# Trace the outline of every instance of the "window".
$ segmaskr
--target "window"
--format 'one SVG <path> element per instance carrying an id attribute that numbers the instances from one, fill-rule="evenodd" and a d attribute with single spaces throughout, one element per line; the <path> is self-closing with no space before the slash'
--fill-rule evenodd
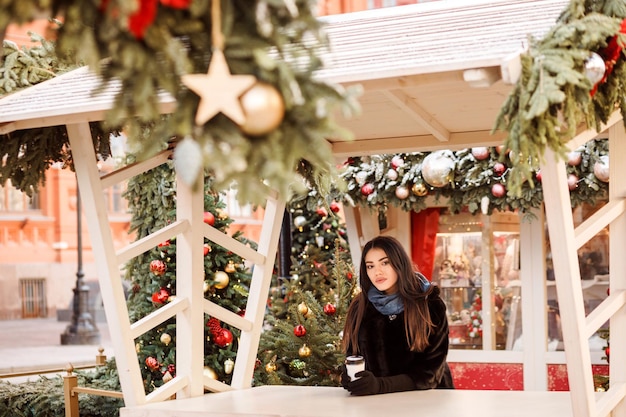
<path id="1" fill-rule="evenodd" d="M 46 282 L 44 278 L 29 278 L 25 279 L 20 279 L 20 290 L 22 305 L 22 318 L 28 318 L 47 317 L 46 288 Z"/>
<path id="2" fill-rule="evenodd" d="M 13 187 L 9 179 L 4 187 L 0 187 L 0 212 L 22 212 L 40 209 L 39 197 L 37 193 L 33 194 L 33 198 L 29 197 L 23 192 Z"/>

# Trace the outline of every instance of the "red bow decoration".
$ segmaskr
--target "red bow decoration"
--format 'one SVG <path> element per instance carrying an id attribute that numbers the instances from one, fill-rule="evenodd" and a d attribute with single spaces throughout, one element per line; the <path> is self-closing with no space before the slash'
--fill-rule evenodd
<path id="1" fill-rule="evenodd" d="M 187 9 L 189 6 L 192 0 L 139 0 L 139 6 L 137 10 L 129 16 L 128 25 L 129 31 L 138 39 L 143 39 L 145 32 L 149 26 L 153 23 L 157 13 L 158 5 L 160 3 L 164 6 L 176 9 Z M 110 0 L 102 0 L 100 11 L 106 11 L 109 1 Z"/>
<path id="2" fill-rule="evenodd" d="M 610 38 L 606 47 L 598 51 L 598 53 L 603 59 L 605 63 L 605 72 L 603 78 L 595 84 L 590 93 L 593 98 L 600 84 L 605 82 L 612 71 L 615 64 L 620 57 L 623 49 L 624 49 L 624 45 L 620 40 L 620 36 L 616 35 Z M 626 34 L 626 18 L 621 23 L 619 33 Z"/>

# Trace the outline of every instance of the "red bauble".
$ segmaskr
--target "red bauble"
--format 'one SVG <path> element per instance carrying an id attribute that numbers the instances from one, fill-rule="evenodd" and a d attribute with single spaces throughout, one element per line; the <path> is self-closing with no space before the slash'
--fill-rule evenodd
<path id="1" fill-rule="evenodd" d="M 494 173 L 498 176 L 502 176 L 506 170 L 506 166 L 502 163 L 500 162 L 495 163 L 493 169 Z"/>
<path id="2" fill-rule="evenodd" d="M 499 198 L 503 197 L 506 193 L 506 189 L 503 184 L 499 183 L 495 183 L 492 187 L 491 192 L 494 197 Z"/>
<path id="3" fill-rule="evenodd" d="M 349 273 L 346 273 L 346 277 L 348 281 L 351 281 L 353 277 L 353 274 L 351 272 L 347 272 Z"/>
<path id="4" fill-rule="evenodd" d="M 336 213 L 340 211 L 340 206 L 337 202 L 333 202 L 330 204 L 330 208 L 333 213 Z"/>
<path id="5" fill-rule="evenodd" d="M 542 181 L 542 176 L 541 171 L 537 171 L 535 175 L 537 180 L 540 182 Z"/>
<path id="6" fill-rule="evenodd" d="M 151 356 L 146 358 L 145 363 L 148 368 L 153 371 L 158 369 L 160 366 L 160 365 L 157 359 Z"/>
<path id="7" fill-rule="evenodd" d="M 163 261 L 159 260 L 154 260 L 150 262 L 150 266 L 149 267 L 151 272 L 158 276 L 160 276 L 164 274 L 166 270 L 166 265 Z"/>
<path id="8" fill-rule="evenodd" d="M 214 341 L 215 343 L 218 347 L 223 348 L 228 346 L 232 343 L 233 339 L 233 335 L 231 331 L 227 329 L 222 328 L 221 331 L 214 335 Z"/>
<path id="9" fill-rule="evenodd" d="M 204 223 L 208 224 L 212 227 L 215 223 L 215 217 L 213 213 L 209 212 L 204 212 L 204 216 L 203 219 Z"/>
<path id="10" fill-rule="evenodd" d="M 333 315 L 336 313 L 336 309 L 335 305 L 331 304 L 332 303 L 327 303 L 323 308 L 324 313 L 328 315 Z"/>
<path id="11" fill-rule="evenodd" d="M 159 243 L 158 246 L 160 248 L 167 246 L 169 246 L 171 244 L 169 240 L 166 240 L 166 241 Z M 164 252 L 166 252 L 165 250 Z"/>
<path id="12" fill-rule="evenodd" d="M 366 196 L 368 196 L 373 193 L 375 189 L 374 185 L 370 183 L 365 183 L 361 188 L 361 193 Z"/>
<path id="13" fill-rule="evenodd" d="M 170 291 L 165 288 L 160 288 L 160 290 L 152 294 L 152 300 L 153 302 L 162 304 L 166 302 L 169 299 L 170 295 Z"/>
<path id="14" fill-rule="evenodd" d="M 204 244 L 203 249 L 203 253 L 205 257 L 208 253 L 212 252 L 211 251 L 211 247 L 208 244 Z"/>
<path id="15" fill-rule="evenodd" d="M 306 329 L 303 325 L 299 324 L 300 325 L 295 326 L 293 331 L 295 336 L 300 337 L 302 337 L 306 335 Z"/>
<path id="16" fill-rule="evenodd" d="M 174 376 L 175 374 L 176 369 L 175 364 L 169 364 L 167 367 L 167 371 Z"/>
<path id="17" fill-rule="evenodd" d="M 318 207 L 316 211 L 317 214 L 323 217 L 327 216 L 328 214 L 325 208 L 323 207 Z"/>

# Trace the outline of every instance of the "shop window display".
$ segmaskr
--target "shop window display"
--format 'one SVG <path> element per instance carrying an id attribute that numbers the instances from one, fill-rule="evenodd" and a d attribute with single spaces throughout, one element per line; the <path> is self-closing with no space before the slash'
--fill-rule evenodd
<path id="1" fill-rule="evenodd" d="M 521 294 L 519 240 L 519 216 L 515 213 L 496 213 L 490 216 L 444 214 L 440 216 L 432 278 L 442 288 L 442 296 L 447 305 L 450 329 L 450 345 L 452 349 L 523 350 L 521 324 Z M 587 315 L 603 301 L 608 293 L 609 278 L 608 263 L 608 229 L 601 232 L 578 250 L 583 294 Z M 547 330 L 547 350 L 552 351 L 563 350 L 563 340 L 560 323 L 560 315 L 551 260 L 550 243 L 546 235 L 546 272 L 547 306 L 546 310 Z M 607 345 L 606 335 L 607 323 L 600 331 L 589 339 L 591 351 L 604 351 Z M 600 208 L 602 204 L 592 206 L 582 205 L 574 210 L 574 220 L 577 226 Z"/>
<path id="2" fill-rule="evenodd" d="M 519 223 L 517 215 L 513 213 L 499 213 L 491 216 L 444 215 L 440 217 L 440 227 L 437 236 L 434 267 L 432 278 L 441 286 L 443 299 L 447 303 L 450 328 L 450 342 L 452 348 L 473 349 L 483 349 L 486 343 L 493 349 L 511 349 L 518 334 L 518 308 L 520 296 L 519 273 Z M 489 309 L 490 314 L 485 314 L 485 309 Z M 490 302 L 485 301 L 488 296 Z"/>

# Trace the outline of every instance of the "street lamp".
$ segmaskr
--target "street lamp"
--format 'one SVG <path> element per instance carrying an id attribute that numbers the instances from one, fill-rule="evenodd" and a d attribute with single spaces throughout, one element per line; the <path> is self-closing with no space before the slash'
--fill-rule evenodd
<path id="1" fill-rule="evenodd" d="M 72 315 L 70 323 L 61 336 L 61 345 L 94 345 L 100 343 L 100 335 L 89 309 L 89 288 L 84 281 L 83 263 L 82 254 L 83 250 L 82 245 L 82 210 L 81 199 L 78 184 L 76 193 L 77 199 L 76 205 L 77 213 L 77 268 L 75 288 L 73 290 L 74 294 L 73 298 Z"/>

